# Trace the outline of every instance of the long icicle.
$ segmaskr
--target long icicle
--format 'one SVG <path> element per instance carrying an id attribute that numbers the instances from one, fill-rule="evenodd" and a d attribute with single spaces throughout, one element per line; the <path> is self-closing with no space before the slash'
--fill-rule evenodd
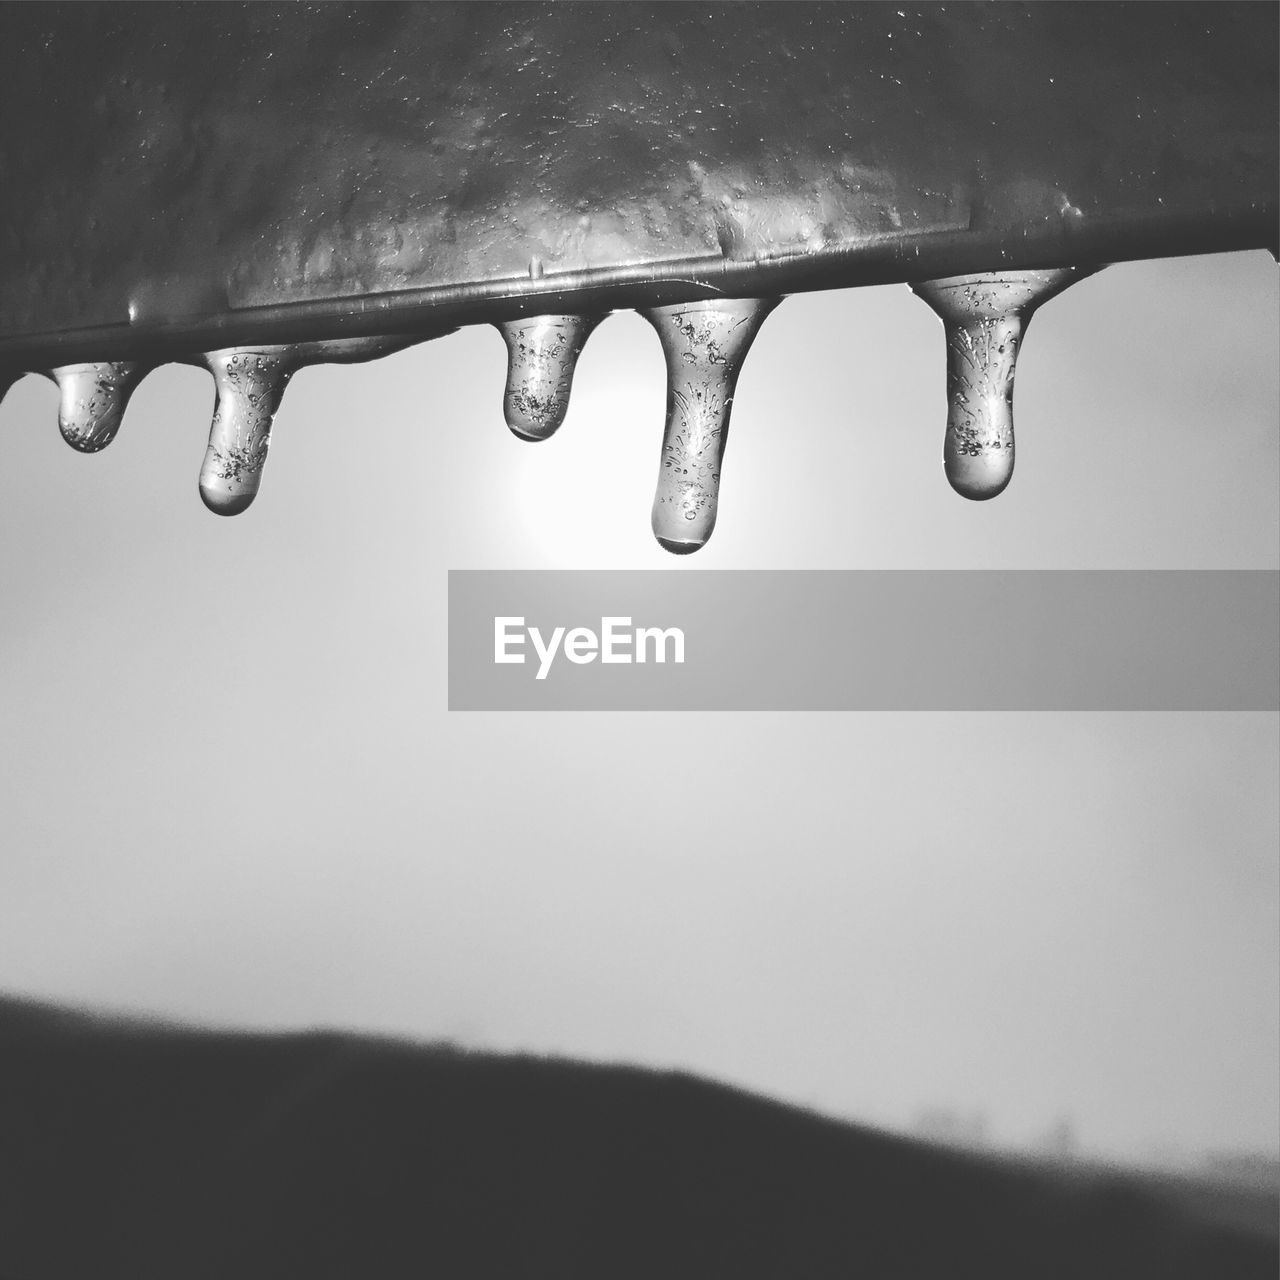
<path id="1" fill-rule="evenodd" d="M 676 555 L 696 551 L 709 540 L 716 522 L 720 476 L 736 383 L 746 354 L 760 326 L 781 299 L 716 299 L 645 309 L 641 313 L 658 331 L 666 360 L 668 387 L 664 444 L 652 516 L 652 531 L 662 547 Z"/>

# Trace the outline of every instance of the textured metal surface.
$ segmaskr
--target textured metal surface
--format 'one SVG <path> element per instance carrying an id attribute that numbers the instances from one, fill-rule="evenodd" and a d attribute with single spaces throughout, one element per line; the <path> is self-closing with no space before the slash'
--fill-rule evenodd
<path id="1" fill-rule="evenodd" d="M 1250 3 L 1073 5 L 219 4 L 3 5 L 0 9 L 0 365 L 34 367 L 344 336 L 436 330 L 456 323 L 684 301 L 720 292 L 741 296 L 987 270 L 1274 245 L 1277 202 L 1276 6 Z"/>

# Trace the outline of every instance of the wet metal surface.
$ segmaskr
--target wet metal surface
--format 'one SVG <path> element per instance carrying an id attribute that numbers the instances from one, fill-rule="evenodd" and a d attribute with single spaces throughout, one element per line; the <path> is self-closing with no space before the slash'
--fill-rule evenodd
<path id="1" fill-rule="evenodd" d="M 1276 6 L 1261 4 L 953 5 L 281 4 L 118 5 L 0 6 L 0 165 L 6 193 L 0 221 L 0 355 L 34 368 L 513 319 L 838 286 L 1274 244 L 1276 233 Z"/>

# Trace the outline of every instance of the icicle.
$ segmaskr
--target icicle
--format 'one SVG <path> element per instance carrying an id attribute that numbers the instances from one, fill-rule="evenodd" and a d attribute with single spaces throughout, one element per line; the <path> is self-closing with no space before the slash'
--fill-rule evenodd
<path id="1" fill-rule="evenodd" d="M 297 365 L 294 349 L 285 346 L 255 349 L 231 349 L 204 354 L 203 360 L 214 376 L 217 397 L 206 455 L 198 483 L 204 504 L 216 514 L 230 516 L 245 511 L 257 494 L 268 450 L 272 424 L 288 382 Z"/>
<path id="2" fill-rule="evenodd" d="M 652 516 L 653 531 L 660 544 L 675 555 L 696 551 L 710 538 L 716 519 L 719 481 L 735 387 L 744 357 L 763 321 L 781 299 L 763 299 L 715 299 L 643 310 L 641 314 L 657 329 L 666 358 L 668 390 L 663 452 Z"/>
<path id="3" fill-rule="evenodd" d="M 1000 494 L 1010 481 L 1015 459 L 1012 401 L 1018 349 L 1032 315 L 1039 305 L 1099 268 L 1064 268 L 965 275 L 914 284 L 912 288 L 944 321 L 948 355 L 947 380 L 948 416 L 944 445 L 944 465 L 948 481 L 959 494 L 974 500 L 985 500 Z"/>
<path id="4" fill-rule="evenodd" d="M 244 511 L 256 497 L 270 442 L 273 421 L 290 378 L 303 366 L 319 363 L 360 363 L 396 352 L 416 343 L 454 331 L 450 327 L 408 336 L 357 337 L 211 352 L 201 356 L 201 362 L 213 373 L 217 395 L 208 448 L 200 475 L 200 494 L 206 506 L 216 514 L 231 516 Z"/>
<path id="5" fill-rule="evenodd" d="M 599 315 L 541 315 L 497 324 L 508 349 L 508 368 L 504 398 L 505 419 L 510 430 L 520 438 L 531 441 L 546 440 L 560 427 L 567 411 L 577 359 L 589 335 L 603 317 Z"/>
<path id="6" fill-rule="evenodd" d="M 73 448 L 86 453 L 95 453 L 109 445 L 117 434 L 130 396 L 147 371 L 147 366 L 137 362 L 102 362 L 69 365 L 55 368 L 46 375 L 58 384 L 60 392 L 59 427 L 64 440 Z"/>

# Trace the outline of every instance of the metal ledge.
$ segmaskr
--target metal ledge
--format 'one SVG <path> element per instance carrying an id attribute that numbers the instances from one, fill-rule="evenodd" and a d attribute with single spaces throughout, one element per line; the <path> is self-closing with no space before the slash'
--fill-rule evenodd
<path id="1" fill-rule="evenodd" d="M 1156 223 L 1101 222 L 1024 234 L 1015 241 L 966 232 L 937 233 L 908 240 L 886 236 L 841 249 L 748 262 L 705 258 L 493 281 L 245 308 L 200 318 L 149 319 L 127 324 L 0 338 L 0 367 L 34 369 L 81 361 L 131 359 L 158 361 L 229 347 L 373 337 L 434 338 L 466 325 L 499 322 L 529 315 L 589 313 L 666 305 L 714 297 L 767 297 L 838 288 L 914 282 L 976 271 L 1101 265 L 1108 262 L 1259 249 L 1277 256 L 1277 207 L 1214 218 L 1168 218 Z"/>
<path id="2" fill-rule="evenodd" d="M 177 358 L 220 347 L 375 336 L 429 337 L 461 325 L 537 313 L 648 307 L 712 296 L 767 296 L 1021 267 L 1053 267 L 1265 247 L 1277 253 L 1277 7 L 1263 4 L 579 4 L 0 4 L 0 61 L 0 367 L 11 370 L 82 361 Z"/>

